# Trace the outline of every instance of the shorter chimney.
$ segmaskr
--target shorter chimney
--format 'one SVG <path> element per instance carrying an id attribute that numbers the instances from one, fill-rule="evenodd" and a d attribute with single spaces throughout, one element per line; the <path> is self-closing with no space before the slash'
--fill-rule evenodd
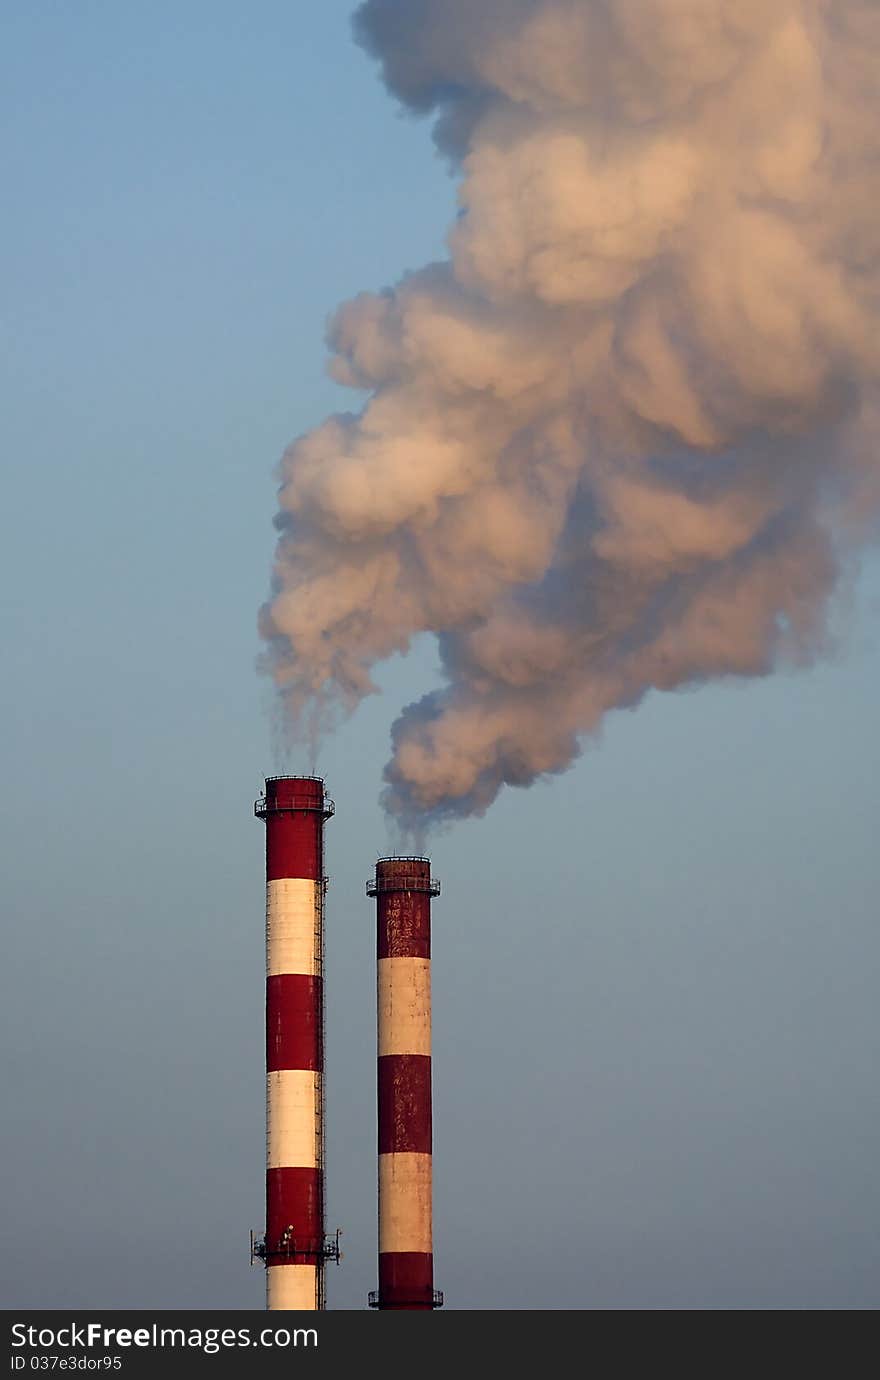
<path id="1" fill-rule="evenodd" d="M 432 1189 L 431 1000 L 430 967 L 431 898 L 439 894 L 440 882 L 431 879 L 429 859 L 422 857 L 391 857 L 378 860 L 374 877 L 367 882 L 367 893 L 377 901 L 378 1035 L 378 1196 L 379 1220 L 378 1291 L 370 1294 L 369 1303 L 380 1310 L 429 1310 L 442 1306 L 442 1296 L 433 1286 Z"/>

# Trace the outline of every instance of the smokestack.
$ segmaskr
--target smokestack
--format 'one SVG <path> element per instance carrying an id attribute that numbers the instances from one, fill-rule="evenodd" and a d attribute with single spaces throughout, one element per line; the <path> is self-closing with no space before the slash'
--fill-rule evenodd
<path id="1" fill-rule="evenodd" d="M 265 794 L 255 803 L 255 814 L 266 822 L 266 1029 L 267 1125 L 266 1232 L 258 1252 L 265 1259 L 268 1310 L 319 1310 L 324 1308 L 324 1261 L 328 1255 L 338 1259 L 338 1245 L 325 1245 L 324 1226 L 323 1009 L 323 821 L 334 813 L 334 804 L 325 794 L 323 779 L 315 777 L 276 777 L 265 780 Z"/>
<path id="2" fill-rule="evenodd" d="M 424 1311 L 442 1306 L 443 1297 L 433 1286 L 432 1195 L 431 1003 L 430 966 L 431 898 L 439 894 L 440 882 L 431 879 L 429 859 L 422 857 L 390 857 L 377 861 L 375 876 L 367 882 L 367 894 L 377 899 L 378 1121 L 379 1289 L 369 1295 L 370 1306 L 383 1310 Z"/>

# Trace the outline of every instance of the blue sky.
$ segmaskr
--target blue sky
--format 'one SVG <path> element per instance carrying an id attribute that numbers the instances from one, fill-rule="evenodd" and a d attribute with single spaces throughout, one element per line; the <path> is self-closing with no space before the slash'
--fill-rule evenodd
<path id="1" fill-rule="evenodd" d="M 339 301 L 443 253 L 455 188 L 422 125 L 400 116 L 350 35 L 346 4 L 78 4 L 7 5 L 3 68 L 2 379 L 3 859 L 6 960 L 3 971 L 6 1223 L 0 1282 L 6 1307 L 261 1307 L 262 1278 L 248 1267 L 247 1233 L 263 1221 L 262 830 L 250 810 L 272 759 L 268 687 L 256 676 L 256 610 L 267 590 L 277 458 L 291 438 L 335 407 L 357 404 L 324 375 L 323 321 Z M 445 891 L 435 910 L 436 1277 L 452 1308 L 831 1308 L 876 1306 L 878 1207 L 876 834 L 880 568 L 870 557 L 840 618 L 837 652 L 813 671 L 652 699 L 615 717 L 568 775 L 501 799 L 488 816 L 437 837 L 432 854 Z M 391 718 L 423 685 L 435 653 L 429 640 L 382 670 L 383 689 L 327 744 L 319 762 L 339 811 L 328 827 L 328 1056 L 329 1226 L 344 1228 L 345 1263 L 330 1275 L 330 1307 L 361 1308 L 375 1281 L 373 918 L 362 883 L 390 840 L 376 803 Z"/>

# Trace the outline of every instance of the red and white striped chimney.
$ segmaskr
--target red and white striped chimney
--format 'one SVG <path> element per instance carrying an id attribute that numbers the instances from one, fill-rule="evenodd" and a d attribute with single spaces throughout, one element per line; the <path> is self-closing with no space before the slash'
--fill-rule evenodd
<path id="1" fill-rule="evenodd" d="M 433 1288 L 432 1194 L 431 997 L 430 970 L 431 898 L 439 894 L 439 882 L 432 880 L 427 857 L 389 857 L 376 862 L 375 877 L 367 881 L 367 893 L 377 899 L 378 1036 L 378 1188 L 379 1222 L 378 1291 L 370 1293 L 369 1304 L 381 1310 L 429 1310 L 442 1305 L 442 1295 Z"/>
<path id="2" fill-rule="evenodd" d="M 262 1253 L 266 1266 L 268 1310 L 318 1310 L 324 1307 L 325 1236 L 324 1231 L 323 1000 L 323 821 L 335 811 L 319 777 L 277 777 L 266 779 L 264 796 L 255 803 L 255 814 L 266 822 L 266 1017 L 267 1131 L 266 1231 Z"/>

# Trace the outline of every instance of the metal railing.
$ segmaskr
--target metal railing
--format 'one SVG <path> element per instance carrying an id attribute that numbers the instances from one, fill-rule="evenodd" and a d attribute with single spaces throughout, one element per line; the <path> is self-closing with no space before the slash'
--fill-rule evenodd
<path id="1" fill-rule="evenodd" d="M 311 781 L 324 786 L 324 777 L 309 774 L 305 775 L 298 774 L 294 776 L 283 773 L 270 776 L 265 778 L 266 782 L 297 780 Z"/>
<path id="2" fill-rule="evenodd" d="M 377 858 L 377 863 L 408 863 L 412 862 L 417 863 L 430 864 L 430 858 L 426 855 L 384 855 Z"/>
<path id="3" fill-rule="evenodd" d="M 322 1245 L 316 1249 L 301 1249 L 292 1235 L 282 1239 L 275 1250 L 268 1250 L 265 1233 L 250 1232 L 250 1253 L 251 1265 L 255 1264 L 257 1259 L 265 1262 L 268 1255 L 306 1255 L 318 1260 L 335 1260 L 338 1265 L 342 1257 L 339 1241 L 342 1230 L 338 1229 L 331 1235 L 325 1236 Z"/>
<path id="4" fill-rule="evenodd" d="M 368 1304 L 370 1308 L 381 1308 L 386 1305 L 393 1307 L 424 1307 L 426 1304 L 433 1309 L 442 1307 L 444 1302 L 444 1296 L 442 1291 L 433 1289 L 430 1300 L 425 1297 L 425 1291 L 416 1296 L 404 1297 L 395 1294 L 393 1300 L 383 1298 L 379 1290 L 368 1293 Z"/>
<path id="5" fill-rule="evenodd" d="M 335 802 L 325 794 L 320 800 L 316 797 L 295 795 L 279 800 L 264 795 L 255 800 L 254 813 L 256 817 L 264 819 L 268 814 L 299 811 L 320 813 L 325 819 L 335 815 Z"/>
<path id="6" fill-rule="evenodd" d="M 366 893 L 370 898 L 381 894 L 406 891 L 425 893 L 433 897 L 440 895 L 441 885 L 439 879 L 423 875 L 396 874 L 388 877 L 380 877 L 376 876 L 366 879 Z"/>

